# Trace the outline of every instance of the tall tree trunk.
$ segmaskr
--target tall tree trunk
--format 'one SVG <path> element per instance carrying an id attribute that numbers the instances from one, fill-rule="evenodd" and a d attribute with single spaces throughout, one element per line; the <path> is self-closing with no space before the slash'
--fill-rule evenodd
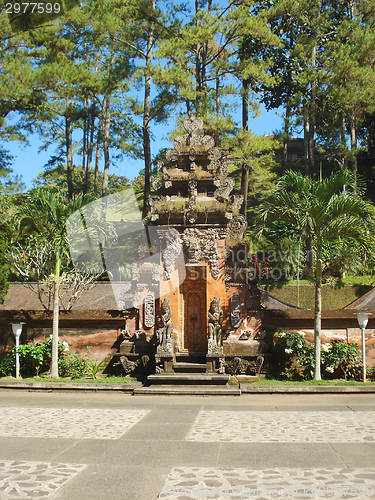
<path id="1" fill-rule="evenodd" d="M 95 170 L 94 177 L 94 194 L 97 195 L 98 193 L 99 170 L 100 155 L 100 151 L 102 140 L 103 119 L 101 117 L 99 121 L 99 126 L 97 135 L 96 146 Z"/>
<path id="2" fill-rule="evenodd" d="M 56 257 L 55 272 L 54 288 L 53 309 L 53 317 L 52 340 L 52 348 L 51 363 L 50 378 L 59 378 L 58 361 L 58 351 L 59 329 L 59 300 L 60 272 L 60 268 L 61 264 L 59 255 Z"/>
<path id="3" fill-rule="evenodd" d="M 88 137 L 88 125 L 87 104 L 87 100 L 85 97 L 84 102 L 84 106 L 83 127 L 83 138 L 82 159 L 82 168 L 85 169 L 86 165 L 86 160 Z"/>
<path id="4" fill-rule="evenodd" d="M 304 94 L 302 99 L 303 105 L 303 119 L 304 141 L 304 155 L 305 173 L 308 177 L 310 175 L 309 168 L 309 141 L 310 131 L 309 133 L 310 127 L 309 116 L 307 103 L 307 99 L 306 94 Z"/>
<path id="5" fill-rule="evenodd" d="M 143 204 L 143 217 L 145 219 L 151 208 L 150 202 L 151 198 L 151 177 L 152 161 L 151 152 L 150 129 L 151 101 L 151 72 L 152 56 L 154 32 L 153 24 L 151 24 L 149 29 L 147 43 L 147 50 L 145 64 L 145 77 L 144 100 L 143 127 L 143 145 L 145 165 L 145 182 Z M 153 0 L 152 5 L 155 10 L 155 0 Z"/>
<path id="6" fill-rule="evenodd" d="M 201 53 L 202 47 L 200 42 L 197 42 L 196 47 L 195 67 L 196 89 L 195 111 L 197 116 L 200 116 L 202 112 L 202 70 Z M 198 15 L 200 8 L 200 0 L 195 0 L 196 27 L 198 28 L 199 24 Z"/>
<path id="7" fill-rule="evenodd" d="M 66 146 L 67 170 L 68 197 L 71 200 L 73 196 L 73 170 L 72 149 L 72 137 L 71 122 L 69 106 L 70 102 L 68 97 L 66 100 L 65 130 Z"/>
<path id="8" fill-rule="evenodd" d="M 216 76 L 215 98 L 216 110 L 216 122 L 215 141 L 217 147 L 221 147 L 221 143 L 220 122 L 221 110 L 220 89 L 220 80 L 218 76 Z"/>
<path id="9" fill-rule="evenodd" d="M 314 380 L 321 380 L 321 321 L 322 299 L 322 254 L 321 243 L 318 236 L 317 246 L 317 250 L 315 272 L 315 302 L 314 325 L 314 357 L 315 361 Z"/>
<path id="10" fill-rule="evenodd" d="M 281 174 L 283 177 L 284 173 L 285 175 L 288 156 L 289 135 L 290 125 L 290 118 L 291 108 L 288 102 L 287 101 L 284 122 L 283 148 L 282 157 Z"/>
<path id="11" fill-rule="evenodd" d="M 357 176 L 357 168 L 358 170 L 357 163 L 357 126 L 356 113 L 354 109 L 350 109 L 350 135 L 351 151 L 352 157 L 351 164 L 352 170 L 355 176 Z"/>
<path id="12" fill-rule="evenodd" d="M 95 104 L 91 105 L 90 124 L 89 126 L 90 130 L 90 136 L 87 156 L 86 175 L 86 192 L 89 192 L 91 188 L 92 166 L 94 143 L 95 116 Z"/>
<path id="13" fill-rule="evenodd" d="M 241 194 L 243 197 L 243 202 L 240 209 L 240 213 L 246 216 L 247 202 L 248 195 L 249 173 L 249 165 L 243 160 L 241 170 Z M 249 126 L 248 99 L 249 85 L 249 81 L 244 79 L 243 78 L 242 87 L 242 128 L 248 132 Z"/>
<path id="14" fill-rule="evenodd" d="M 249 81 L 245 79 L 243 79 L 242 84 L 242 128 L 247 131 L 249 130 L 249 110 L 248 112 L 249 104 Z"/>
<path id="15" fill-rule="evenodd" d="M 308 142 L 308 148 L 309 152 L 308 159 L 308 167 L 309 175 L 313 180 L 315 172 L 315 137 L 316 115 L 316 81 L 314 80 L 311 84 L 311 96 L 309 110 L 309 119 Z M 314 55 L 316 50 L 314 46 L 313 51 Z M 312 58 L 316 65 L 315 57 Z"/>
<path id="16" fill-rule="evenodd" d="M 103 181 L 102 190 L 102 195 L 107 197 L 108 193 L 108 188 L 109 168 L 110 164 L 109 147 L 109 143 L 110 121 L 111 117 L 110 110 L 110 103 L 111 99 L 109 94 L 105 98 L 105 120 L 104 125 L 103 146 L 104 158 L 105 162 L 104 167 Z"/>

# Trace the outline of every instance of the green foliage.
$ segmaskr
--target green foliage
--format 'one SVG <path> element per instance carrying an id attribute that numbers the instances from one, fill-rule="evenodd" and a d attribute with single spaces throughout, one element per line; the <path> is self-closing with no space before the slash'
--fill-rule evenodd
<path id="1" fill-rule="evenodd" d="M 49 369 L 52 355 L 52 339 L 49 338 L 41 342 L 26 344 L 21 344 L 18 349 L 20 364 L 20 373 L 22 377 L 31 376 L 35 375 L 39 377 L 39 373 Z M 4 376 L 14 375 L 15 369 L 16 347 L 13 345 L 11 352 L 6 354 L 0 364 L 0 374 Z M 68 350 L 68 345 L 64 342 L 59 342 L 58 347 L 60 359 L 63 359 L 63 357 Z"/>
<path id="2" fill-rule="evenodd" d="M 39 372 L 43 365 L 46 361 L 47 355 L 50 360 L 50 357 L 47 352 L 46 345 L 39 343 L 34 344 L 20 344 L 18 351 L 20 359 L 20 363 L 23 367 L 23 371 L 25 371 L 26 367 L 30 367 L 35 372 L 36 376 L 39 376 Z"/>
<path id="3" fill-rule="evenodd" d="M 59 365 L 59 372 L 60 376 L 65 378 L 69 377 L 72 379 L 79 379 L 85 377 L 87 374 L 87 366 L 86 359 L 81 357 L 75 352 L 71 352 L 63 358 L 60 358 L 58 363 Z"/>
<path id="4" fill-rule="evenodd" d="M 15 371 L 15 365 L 16 361 L 15 350 L 10 351 L 12 352 L 6 354 L 0 362 L 0 376 L 9 376 L 14 375 Z"/>
<path id="5" fill-rule="evenodd" d="M 66 166 L 61 164 L 59 166 L 47 169 L 38 175 L 33 181 L 34 187 L 46 187 L 56 189 L 66 197 L 68 193 L 68 188 L 66 176 Z M 130 181 L 126 177 L 113 174 L 110 174 L 108 178 L 108 194 L 112 194 L 130 187 Z M 81 192 L 86 192 L 86 170 L 82 167 L 75 167 L 73 171 L 73 191 L 76 195 Z M 98 185 L 102 186 L 103 180 L 103 172 L 98 172 Z M 102 195 L 102 190 L 99 186 L 98 191 L 98 197 Z"/>
<path id="6" fill-rule="evenodd" d="M 97 374 L 99 373 L 100 369 L 104 364 L 106 360 L 103 360 L 99 362 L 95 359 L 92 359 L 91 354 L 91 347 L 89 344 L 87 347 L 87 351 L 86 356 L 85 358 L 87 371 L 89 375 L 92 379 L 96 379 Z"/>
<path id="7" fill-rule="evenodd" d="M 69 377 L 72 379 L 78 379 L 86 377 L 89 377 L 95 380 L 102 367 L 105 363 L 105 359 L 99 362 L 95 359 L 92 359 L 91 352 L 91 347 L 92 346 L 88 345 L 86 355 L 83 357 L 79 356 L 76 352 L 71 352 L 66 356 L 59 360 L 59 372 L 62 377 Z"/>
<path id="8" fill-rule="evenodd" d="M 268 227 L 274 222 L 282 222 L 294 227 L 296 232 L 306 239 L 310 240 L 312 247 L 312 268 L 315 285 L 315 371 L 314 378 L 318 380 L 322 377 L 320 371 L 321 313 L 322 304 L 321 297 L 322 278 L 324 258 L 323 247 L 324 243 L 346 238 L 356 242 L 362 250 L 364 256 L 373 254 L 375 230 L 375 211 L 373 205 L 361 197 L 363 193 L 363 186 L 353 173 L 347 170 L 340 170 L 321 180 L 315 180 L 292 171 L 287 172 L 277 183 L 275 191 L 263 197 L 257 210 L 259 224 L 264 227 Z"/>
<path id="9" fill-rule="evenodd" d="M 96 379 L 99 372 L 102 366 L 104 365 L 105 361 L 103 360 L 99 362 L 96 359 L 92 360 L 90 360 L 90 359 L 86 361 L 87 365 L 87 369 L 92 379 Z"/>
<path id="10" fill-rule="evenodd" d="M 307 343 L 302 332 L 295 333 L 289 332 L 277 332 L 274 337 L 275 341 L 273 351 L 275 355 L 275 370 L 277 375 L 290 380 L 295 379 L 299 380 L 312 378 L 314 374 L 315 363 L 313 346 Z M 357 343 L 353 342 L 346 342 L 334 339 L 329 343 L 322 345 L 321 361 L 323 369 L 327 376 L 334 373 L 339 376 L 343 375 L 345 380 L 350 379 L 359 379 L 361 374 L 361 359 Z"/>
<path id="11" fill-rule="evenodd" d="M 363 365 L 361 362 L 361 357 L 359 352 L 357 343 L 353 342 L 344 342 L 340 340 L 332 340 L 330 345 L 326 346 L 325 359 L 325 367 L 326 371 L 331 373 L 333 371 L 338 369 L 342 371 L 345 380 L 349 378 L 360 378 L 361 373 Z"/>
<path id="12" fill-rule="evenodd" d="M 367 365 L 366 370 L 366 374 L 368 379 L 372 381 L 375 381 L 375 367 L 368 367 Z"/>

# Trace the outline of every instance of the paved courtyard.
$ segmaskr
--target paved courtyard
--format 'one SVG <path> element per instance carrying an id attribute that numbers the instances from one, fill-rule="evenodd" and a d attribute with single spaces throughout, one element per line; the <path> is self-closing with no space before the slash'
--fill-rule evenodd
<path id="1" fill-rule="evenodd" d="M 233 499 L 310 498 L 375 499 L 375 395 L 344 394 L 318 395 L 244 395 L 238 397 L 138 396 L 110 393 L 49 393 L 12 390 L 0 390 L 0 500 L 23 499 L 80 500 L 160 499 L 181 500 L 200 498 Z"/>

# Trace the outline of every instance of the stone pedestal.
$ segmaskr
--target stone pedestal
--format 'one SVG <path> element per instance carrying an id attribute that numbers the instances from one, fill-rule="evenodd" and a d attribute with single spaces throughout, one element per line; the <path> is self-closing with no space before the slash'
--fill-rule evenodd
<path id="1" fill-rule="evenodd" d="M 175 357 L 174 354 L 170 353 L 161 352 L 157 352 L 155 355 L 155 365 L 160 371 L 162 370 L 166 372 L 173 372 L 173 365 L 175 361 Z"/>
<path id="2" fill-rule="evenodd" d="M 119 351 L 122 354 L 133 353 L 134 351 L 134 342 L 133 342 L 125 340 L 121 343 Z"/>
<path id="3" fill-rule="evenodd" d="M 213 373 L 217 372 L 223 374 L 225 373 L 225 358 L 223 352 L 219 353 L 215 353 L 217 354 L 211 353 L 212 354 L 207 353 L 206 358 L 206 368 L 208 373 Z"/>

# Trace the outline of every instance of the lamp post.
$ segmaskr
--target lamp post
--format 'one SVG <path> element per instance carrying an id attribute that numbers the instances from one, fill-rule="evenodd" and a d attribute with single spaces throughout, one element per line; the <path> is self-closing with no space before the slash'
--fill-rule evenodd
<path id="1" fill-rule="evenodd" d="M 21 336 L 23 325 L 26 323 L 20 322 L 18 323 L 11 323 L 14 336 L 15 336 L 16 346 L 16 379 L 20 378 L 20 373 L 19 375 L 20 370 L 19 361 L 19 353 L 18 353 L 20 334 Z"/>
<path id="2" fill-rule="evenodd" d="M 362 334 L 362 352 L 363 374 L 363 382 L 366 382 L 366 374 L 365 353 L 365 329 L 368 323 L 368 319 L 370 314 L 366 312 L 359 312 L 355 315 L 357 315 L 358 324 L 359 324 Z"/>

